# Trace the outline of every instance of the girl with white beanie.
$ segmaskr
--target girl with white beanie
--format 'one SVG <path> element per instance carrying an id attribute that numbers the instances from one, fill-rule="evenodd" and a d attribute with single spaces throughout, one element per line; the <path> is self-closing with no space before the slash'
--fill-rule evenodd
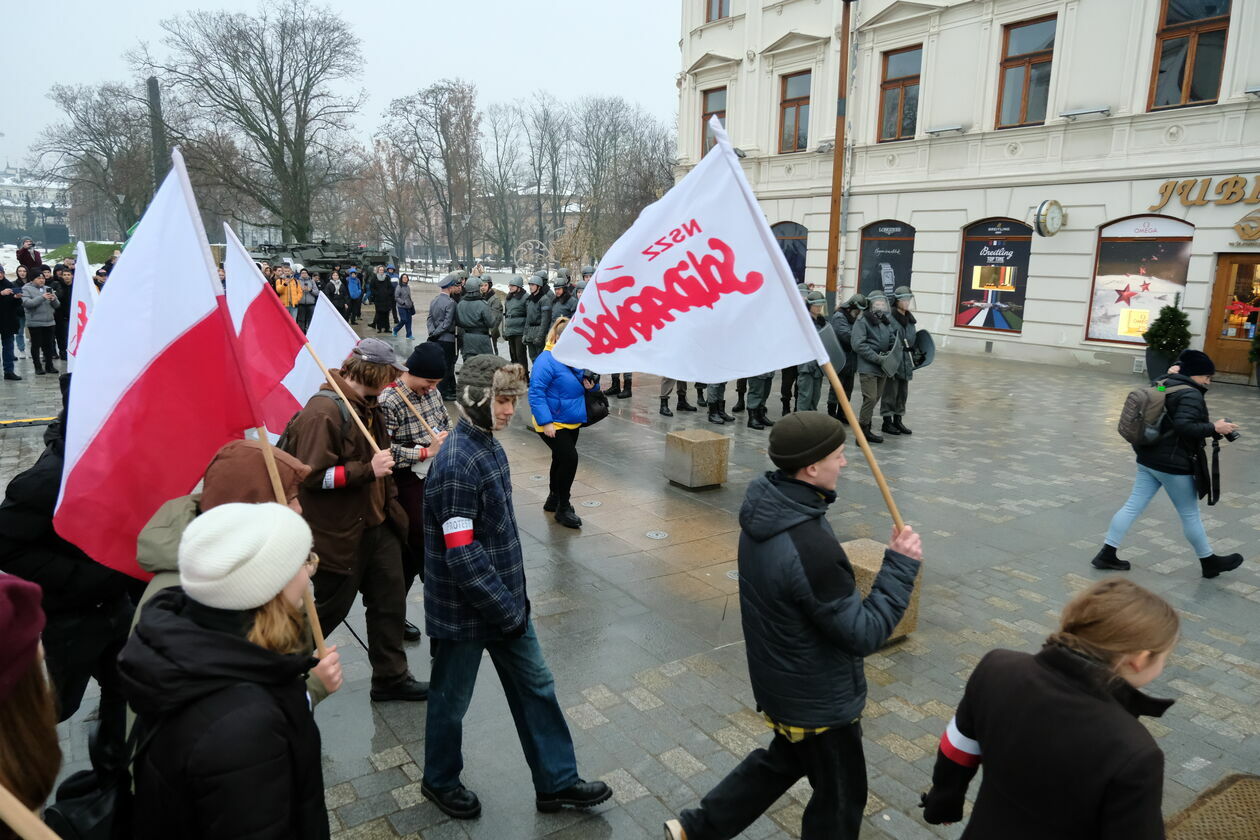
<path id="1" fill-rule="evenodd" d="M 309 526 L 298 513 L 282 505 L 229 503 L 215 507 L 195 519 L 184 532 L 179 549 L 180 587 L 163 590 L 145 605 L 139 622 L 118 661 L 125 694 L 137 713 L 138 745 L 134 766 L 136 838 L 329 838 L 318 733 L 303 682 L 316 661 L 304 652 L 303 596 L 316 563 Z"/>

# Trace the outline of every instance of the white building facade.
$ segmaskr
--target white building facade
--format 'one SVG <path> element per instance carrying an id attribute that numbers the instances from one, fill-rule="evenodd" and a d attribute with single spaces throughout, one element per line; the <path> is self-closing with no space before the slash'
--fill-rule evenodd
<path id="1" fill-rule="evenodd" d="M 859 0 L 853 4 L 846 114 L 845 207 L 842 217 L 840 300 L 854 291 L 910 285 L 915 294 L 920 323 L 936 335 L 938 347 L 1028 360 L 1134 370 L 1145 352 L 1141 335 L 1162 306 L 1178 301 L 1190 317 L 1194 346 L 1206 348 L 1222 369 L 1244 377 L 1252 371 L 1247 355 L 1260 307 L 1260 50 L 1260 2 L 1249 0 Z M 697 163 L 705 147 L 703 118 L 712 112 L 722 116 L 750 181 L 792 264 L 806 282 L 824 286 L 837 102 L 842 5 L 838 0 L 684 0 L 679 123 L 680 175 Z"/>

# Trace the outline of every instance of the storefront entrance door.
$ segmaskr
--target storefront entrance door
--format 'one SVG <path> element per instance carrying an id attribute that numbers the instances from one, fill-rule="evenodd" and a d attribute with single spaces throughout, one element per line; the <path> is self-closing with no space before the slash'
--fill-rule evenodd
<path id="1" fill-rule="evenodd" d="M 1251 373 L 1252 365 L 1248 357 L 1252 339 L 1258 328 L 1257 323 L 1260 318 L 1260 254 L 1221 254 L 1219 258 L 1209 323 L 1205 337 L 1205 350 L 1214 360 L 1218 373 L 1246 377 Z"/>

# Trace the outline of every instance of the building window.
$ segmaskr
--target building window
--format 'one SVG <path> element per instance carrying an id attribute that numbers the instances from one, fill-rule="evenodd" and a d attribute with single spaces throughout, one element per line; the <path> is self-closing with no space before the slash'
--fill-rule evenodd
<path id="1" fill-rule="evenodd" d="M 880 107 L 879 142 L 913 139 L 916 132 L 922 53 L 922 45 L 884 53 Z"/>
<path id="2" fill-rule="evenodd" d="M 1135 216 L 1109 223 L 1100 229 L 1086 337 L 1090 340 L 1114 342 L 1144 346 L 1143 336 L 1152 320 L 1163 306 L 1172 304 L 1179 297 L 1184 303 L 1194 226 L 1182 220 L 1164 216 Z"/>
<path id="3" fill-rule="evenodd" d="M 706 152 L 716 144 L 716 138 L 709 127 L 710 118 L 716 116 L 721 124 L 725 127 L 727 89 L 722 87 L 702 92 L 702 127 L 703 147 L 702 152 Z"/>
<path id="4" fill-rule="evenodd" d="M 798 283 L 804 281 L 807 250 L 807 242 L 808 230 L 804 226 L 794 222 L 780 222 L 770 228 L 784 254 L 794 277 Z"/>
<path id="5" fill-rule="evenodd" d="M 729 17 L 730 15 L 730 0 L 705 0 L 706 10 L 706 22 L 710 22 Z"/>
<path id="6" fill-rule="evenodd" d="M 1218 99 L 1230 10 L 1230 0 L 1162 0 L 1151 87 L 1149 110 L 1215 103 Z"/>
<path id="7" fill-rule="evenodd" d="M 1017 333 L 1022 332 L 1033 228 L 1013 219 L 998 218 L 980 221 L 964 228 L 954 326 Z"/>
<path id="8" fill-rule="evenodd" d="M 1043 124 L 1045 120 L 1057 18 L 1051 17 L 1005 26 L 998 113 L 996 127 L 1003 128 Z"/>
<path id="9" fill-rule="evenodd" d="M 809 119 L 811 72 L 806 71 L 781 77 L 780 133 L 779 148 L 780 153 L 804 151 L 808 144 L 808 123 Z"/>

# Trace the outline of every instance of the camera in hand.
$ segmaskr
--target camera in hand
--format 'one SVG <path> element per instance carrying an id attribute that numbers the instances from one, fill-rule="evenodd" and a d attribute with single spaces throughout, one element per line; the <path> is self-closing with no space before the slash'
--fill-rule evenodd
<path id="1" fill-rule="evenodd" d="M 1240 436 L 1240 432 L 1235 430 L 1223 436 L 1231 443 L 1236 442 Z M 1226 422 L 1233 422 L 1228 418 L 1224 418 Z"/>

